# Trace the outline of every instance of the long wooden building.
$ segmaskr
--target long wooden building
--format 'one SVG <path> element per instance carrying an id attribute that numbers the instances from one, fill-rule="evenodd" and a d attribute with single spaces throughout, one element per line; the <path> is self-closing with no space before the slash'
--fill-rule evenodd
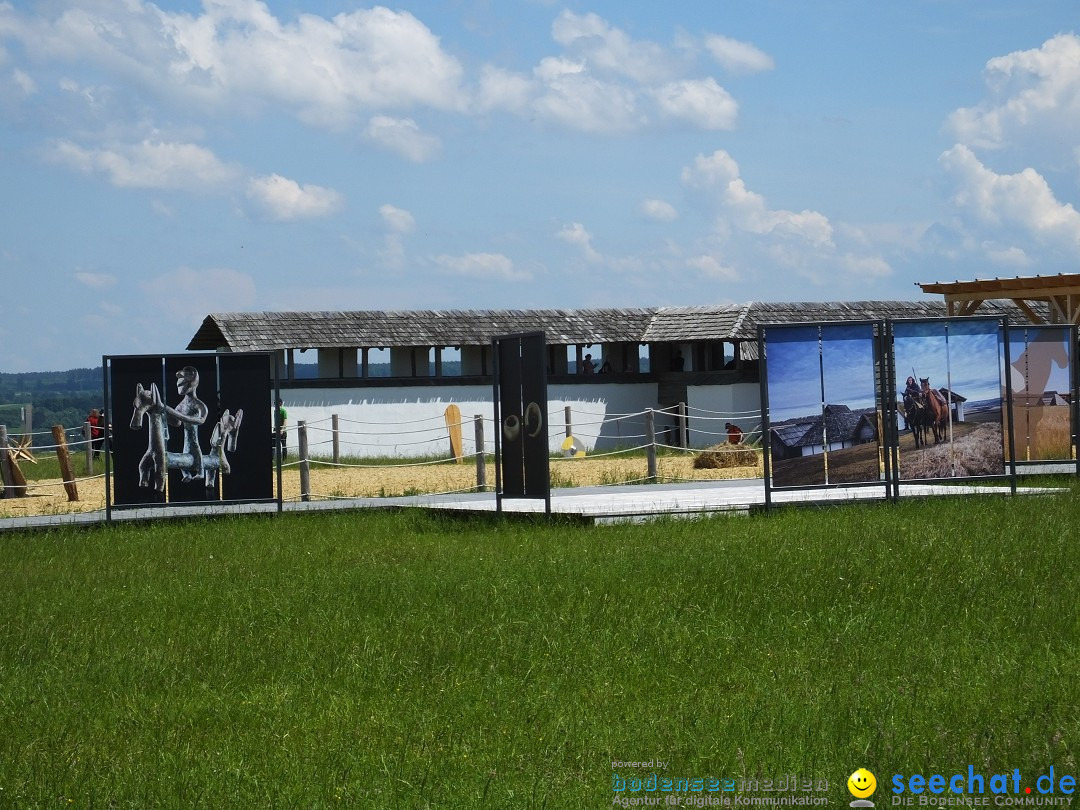
<path id="1" fill-rule="evenodd" d="M 491 415 L 491 341 L 496 335 L 543 331 L 548 345 L 549 412 L 554 415 L 570 407 L 581 424 L 573 426 L 574 435 L 590 450 L 633 444 L 642 433 L 641 420 L 623 419 L 612 429 L 611 415 L 681 407 L 690 415 L 690 428 L 671 435 L 678 421 L 673 417 L 658 427 L 676 443 L 702 447 L 717 442 L 726 420 L 739 425 L 752 436 L 760 426 L 760 391 L 757 360 L 758 325 L 943 317 L 954 307 L 939 298 L 913 301 L 798 302 L 794 303 L 754 302 L 719 306 L 606 309 L 274 312 L 208 314 L 188 345 L 188 350 L 269 351 L 278 356 L 281 391 L 292 420 L 322 422 L 332 414 L 364 423 L 402 424 L 407 418 L 433 419 L 453 403 L 465 414 Z M 1014 324 L 1030 321 L 1025 311 L 1012 300 L 980 300 L 978 314 L 1005 314 Z M 410 455 L 406 442 L 389 442 L 378 447 L 378 454 Z M 551 429 L 552 445 L 556 450 L 563 434 Z M 598 373 L 583 374 L 587 360 Z"/>

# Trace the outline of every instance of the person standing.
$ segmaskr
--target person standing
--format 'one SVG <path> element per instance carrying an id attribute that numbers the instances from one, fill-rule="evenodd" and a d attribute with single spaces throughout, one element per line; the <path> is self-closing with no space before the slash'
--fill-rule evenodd
<path id="1" fill-rule="evenodd" d="M 287 432 L 286 428 L 287 418 L 287 411 L 283 405 L 283 401 L 279 398 L 276 403 L 277 407 L 276 416 L 278 442 L 283 460 L 287 457 Z"/>
<path id="2" fill-rule="evenodd" d="M 725 426 L 728 438 L 728 443 L 732 445 L 737 445 L 741 443 L 743 439 L 743 431 L 738 425 L 728 422 Z"/>
<path id="3" fill-rule="evenodd" d="M 98 409 L 92 409 L 86 420 L 90 427 L 90 436 L 92 448 L 92 456 L 95 460 L 101 455 L 104 439 L 104 432 L 103 417 L 101 413 Z"/>

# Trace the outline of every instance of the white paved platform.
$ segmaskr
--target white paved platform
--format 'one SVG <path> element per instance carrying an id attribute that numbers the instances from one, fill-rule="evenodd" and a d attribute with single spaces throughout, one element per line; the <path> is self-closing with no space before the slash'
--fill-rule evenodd
<path id="1" fill-rule="evenodd" d="M 693 483 L 571 488 L 552 490 L 551 514 L 601 522 L 645 520 L 663 516 L 692 517 L 715 513 L 744 514 L 765 508 L 765 487 L 761 478 Z M 347 498 L 304 502 L 292 501 L 282 504 L 282 511 L 290 513 L 374 509 L 424 508 L 462 514 L 495 513 L 498 507 L 493 493 L 465 493 L 461 494 L 408 496 L 387 498 Z M 277 503 L 248 503 L 112 509 L 112 521 L 118 522 L 244 514 L 272 514 L 278 511 Z M 887 500 L 886 486 L 882 485 L 771 492 L 772 505 L 822 505 L 846 502 Z M 86 512 L 0 519 L 0 531 L 104 524 L 105 510 Z M 901 484 L 901 498 L 921 498 L 966 495 L 1010 496 L 1009 486 L 970 484 Z M 545 506 L 543 499 L 502 499 L 503 512 L 521 514 L 544 514 Z M 1062 491 L 1056 488 L 1018 487 L 1017 494 L 1047 494 Z"/>

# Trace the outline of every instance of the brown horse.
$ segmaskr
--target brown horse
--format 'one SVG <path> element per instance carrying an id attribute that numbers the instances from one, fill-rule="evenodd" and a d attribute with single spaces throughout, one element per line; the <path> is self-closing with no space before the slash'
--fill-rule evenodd
<path id="1" fill-rule="evenodd" d="M 925 406 L 927 413 L 932 415 L 930 423 L 934 436 L 935 444 L 940 443 L 945 437 L 948 425 L 949 415 L 949 408 L 944 398 L 939 391 L 933 389 L 930 385 L 929 378 L 920 378 Z"/>

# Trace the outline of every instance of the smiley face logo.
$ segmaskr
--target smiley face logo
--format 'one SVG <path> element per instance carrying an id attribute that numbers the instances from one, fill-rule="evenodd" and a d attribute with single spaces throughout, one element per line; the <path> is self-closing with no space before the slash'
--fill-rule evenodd
<path id="1" fill-rule="evenodd" d="M 864 799 L 872 795 L 876 789 L 876 778 L 870 771 L 864 768 L 860 768 L 849 776 L 847 783 L 848 789 L 853 796 L 859 799 Z"/>

